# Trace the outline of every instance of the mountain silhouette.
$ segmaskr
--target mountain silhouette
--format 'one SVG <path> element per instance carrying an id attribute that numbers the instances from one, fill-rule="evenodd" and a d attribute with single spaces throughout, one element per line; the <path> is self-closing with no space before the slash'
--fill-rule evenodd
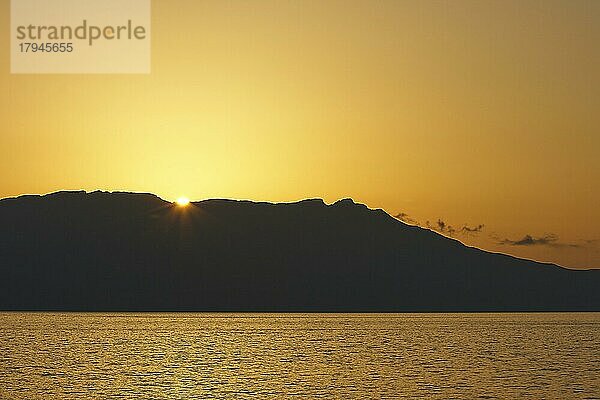
<path id="1" fill-rule="evenodd" d="M 79 191 L 37 196 L 30 195 L 0 200 L 0 310 L 157 311 L 557 311 L 600 311 L 600 270 L 579 271 L 480 250 L 422 228 L 405 224 L 381 210 L 372 210 L 347 198 L 329 205 L 318 199 L 280 204 L 215 199 L 192 203 L 186 207 L 180 207 L 151 194 L 92 192 Z"/>

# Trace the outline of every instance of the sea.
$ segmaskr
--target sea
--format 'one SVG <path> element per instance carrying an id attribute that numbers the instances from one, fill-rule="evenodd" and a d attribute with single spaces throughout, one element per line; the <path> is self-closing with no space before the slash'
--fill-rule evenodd
<path id="1" fill-rule="evenodd" d="M 0 313 L 0 399 L 365 399 L 600 399 L 600 313 L 496 313 L 334 314 L 138 313 L 10 313 Z"/>

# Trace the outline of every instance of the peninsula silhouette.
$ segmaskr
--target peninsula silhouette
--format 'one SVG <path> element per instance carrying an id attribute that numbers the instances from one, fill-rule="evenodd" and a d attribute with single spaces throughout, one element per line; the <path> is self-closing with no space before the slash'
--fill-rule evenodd
<path id="1" fill-rule="evenodd" d="M 319 199 L 277 204 L 218 199 L 193 202 L 184 206 L 165 201 L 152 194 L 116 192 L 56 192 L 42 196 L 30 195 L 0 200 L 0 310 L 141 311 L 347 311 L 351 312 L 490 311 L 600 311 L 600 270 L 571 270 L 557 266 L 483 251 L 426 229 L 406 224 L 378 209 L 372 210 L 347 198 L 328 205 Z"/>

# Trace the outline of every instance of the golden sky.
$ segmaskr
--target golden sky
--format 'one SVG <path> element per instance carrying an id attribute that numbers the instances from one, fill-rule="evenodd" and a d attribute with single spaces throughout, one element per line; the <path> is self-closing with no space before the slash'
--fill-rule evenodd
<path id="1" fill-rule="evenodd" d="M 1 25 L 0 38 L 0 197 L 67 189 L 148 191 L 171 201 L 182 194 L 192 199 L 220 197 L 276 201 L 321 197 L 329 202 L 346 196 L 393 214 L 403 212 L 419 222 L 443 220 L 454 227 L 486 225 L 479 234 L 454 236 L 466 243 L 488 249 L 573 267 L 600 267 L 600 95 L 600 1 L 242 1 L 154 0 L 152 4 L 152 72 L 148 75 L 10 75 L 9 50 L 10 1 L 0 0 Z M 533 240 L 517 242 L 530 234 Z"/>

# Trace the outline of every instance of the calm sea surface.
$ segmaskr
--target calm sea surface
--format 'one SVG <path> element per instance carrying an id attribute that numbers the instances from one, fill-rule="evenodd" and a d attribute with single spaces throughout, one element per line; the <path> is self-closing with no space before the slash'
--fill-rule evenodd
<path id="1" fill-rule="evenodd" d="M 462 398 L 528 398 L 581 399 L 600 398 L 600 313 L 524 314 L 103 314 L 1 313 L 0 318 L 0 399 L 96 399 L 119 398 L 143 399 L 272 398 Z"/>

